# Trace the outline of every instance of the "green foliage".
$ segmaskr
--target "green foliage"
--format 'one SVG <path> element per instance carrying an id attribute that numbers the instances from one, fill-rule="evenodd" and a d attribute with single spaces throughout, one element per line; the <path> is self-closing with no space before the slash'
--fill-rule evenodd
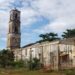
<path id="1" fill-rule="evenodd" d="M 52 32 L 51 33 L 41 34 L 38 36 L 42 38 L 43 39 L 38 42 L 48 41 L 52 41 L 58 39 L 59 39 L 57 34 Z"/>
<path id="2" fill-rule="evenodd" d="M 65 75 L 65 74 L 57 72 L 53 72 L 55 71 L 49 73 L 45 72 L 44 72 L 41 70 L 28 71 L 28 70 L 24 68 L 12 69 L 2 69 L 1 67 L 0 71 L 0 75 Z"/>
<path id="3" fill-rule="evenodd" d="M 65 69 L 67 70 L 63 70 L 63 73 L 66 75 L 75 75 L 75 69 Z"/>
<path id="4" fill-rule="evenodd" d="M 12 51 L 7 50 L 4 50 L 0 51 L 0 67 L 4 67 L 4 68 L 11 65 L 14 60 L 14 55 Z"/>
<path id="5" fill-rule="evenodd" d="M 24 67 L 24 61 L 20 60 L 18 61 L 14 61 L 14 55 L 12 51 L 6 50 L 1 50 L 0 53 L 0 67 L 5 68 L 10 68 L 8 67 L 13 68 L 19 68 Z"/>
<path id="6" fill-rule="evenodd" d="M 35 70 L 40 69 L 40 64 L 41 66 L 39 59 L 35 58 L 31 59 L 33 60 L 28 61 L 28 66 L 29 70 Z"/>
<path id="7" fill-rule="evenodd" d="M 63 33 L 62 37 L 64 38 L 75 37 L 75 29 L 68 29 L 64 32 Z"/>
<path id="8" fill-rule="evenodd" d="M 12 67 L 17 68 L 23 68 L 24 66 L 24 61 L 21 60 L 17 61 L 12 62 L 11 66 L 12 64 Z"/>

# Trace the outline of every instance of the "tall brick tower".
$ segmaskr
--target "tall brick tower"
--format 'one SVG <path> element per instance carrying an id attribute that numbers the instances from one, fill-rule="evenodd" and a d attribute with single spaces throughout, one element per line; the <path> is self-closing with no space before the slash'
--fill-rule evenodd
<path id="1" fill-rule="evenodd" d="M 21 37 L 20 28 L 20 11 L 16 10 L 18 9 L 14 9 L 10 11 L 10 16 L 9 25 L 8 34 L 7 43 L 7 47 L 8 49 L 13 50 L 17 48 L 20 48 Z"/>

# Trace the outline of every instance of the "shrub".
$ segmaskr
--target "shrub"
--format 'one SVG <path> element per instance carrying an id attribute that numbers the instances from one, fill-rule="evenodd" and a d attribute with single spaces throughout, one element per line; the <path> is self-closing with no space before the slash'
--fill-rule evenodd
<path id="1" fill-rule="evenodd" d="M 64 70 L 62 71 L 66 74 L 64 75 L 75 75 L 75 69 L 66 69 L 68 70 Z"/>
<path id="2" fill-rule="evenodd" d="M 13 63 L 10 65 L 14 68 L 20 68 L 24 67 L 24 61 L 20 60 L 18 61 L 11 62 Z"/>
<path id="3" fill-rule="evenodd" d="M 28 66 L 29 70 L 36 70 L 40 69 L 40 64 L 41 66 L 39 59 L 35 58 L 34 58 L 30 61 L 28 61 Z"/>
<path id="4" fill-rule="evenodd" d="M 11 66 L 11 65 L 14 60 L 14 55 L 12 51 L 7 50 L 3 50 L 1 51 L 0 52 L 0 67 L 6 68 L 7 67 Z"/>

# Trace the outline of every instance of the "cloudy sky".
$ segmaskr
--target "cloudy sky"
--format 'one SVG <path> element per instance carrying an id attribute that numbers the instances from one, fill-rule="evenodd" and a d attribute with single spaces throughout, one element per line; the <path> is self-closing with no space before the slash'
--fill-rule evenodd
<path id="1" fill-rule="evenodd" d="M 59 34 L 59 36 L 61 35 L 63 31 L 64 31 L 68 28 L 75 28 L 75 0 L 0 0 L 0 49 L 6 48 L 7 35 L 9 23 L 9 17 L 10 13 L 9 13 L 11 9 L 15 8 L 15 7 L 19 10 L 21 11 L 21 35 L 22 39 L 21 42 L 21 46 L 25 45 L 29 43 L 34 42 L 38 40 L 39 40 L 39 39 L 38 35 L 42 33 L 53 32 L 55 32 Z"/>

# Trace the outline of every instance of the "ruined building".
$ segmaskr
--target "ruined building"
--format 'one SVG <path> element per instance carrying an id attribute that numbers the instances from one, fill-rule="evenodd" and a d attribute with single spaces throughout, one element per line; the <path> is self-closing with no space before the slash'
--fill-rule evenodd
<path id="1" fill-rule="evenodd" d="M 50 69 L 57 70 L 67 68 L 65 69 L 70 68 L 71 68 L 75 67 L 75 37 L 61 40 L 57 40 L 49 42 L 49 41 L 38 43 L 34 43 L 26 45 L 27 46 L 20 47 L 21 40 L 20 25 L 20 11 L 19 11 L 16 9 L 12 10 L 10 12 L 9 29 L 8 32 L 7 44 L 7 48 L 14 51 L 15 57 L 15 59 L 16 61 L 21 60 L 27 61 L 36 57 L 36 58 L 40 59 L 40 63 L 44 64 L 44 66 Z"/>

